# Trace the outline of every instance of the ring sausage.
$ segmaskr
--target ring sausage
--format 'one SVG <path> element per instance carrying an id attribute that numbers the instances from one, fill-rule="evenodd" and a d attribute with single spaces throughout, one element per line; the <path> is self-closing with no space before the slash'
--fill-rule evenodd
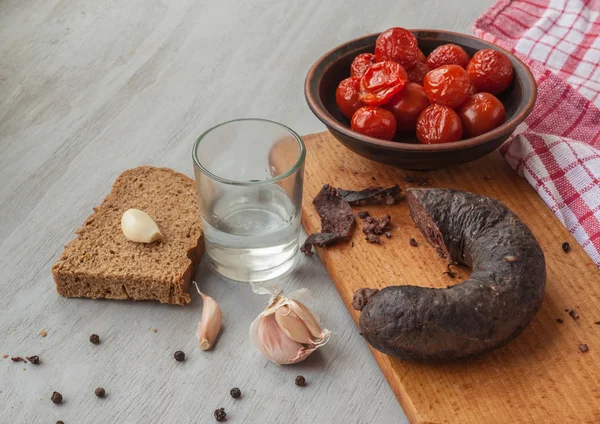
<path id="1" fill-rule="evenodd" d="M 545 289 L 546 275 L 544 255 L 537 241 L 527 226 L 512 212 L 497 200 L 467 192 L 445 189 L 408 189 L 406 194 L 411 216 L 416 225 L 441 256 L 471 267 L 472 273 L 468 280 L 445 289 L 420 287 L 411 285 L 386 287 L 380 291 L 361 289 L 354 294 L 353 306 L 362 310 L 359 325 L 364 338 L 378 350 L 402 359 L 427 362 L 444 362 L 484 353 L 507 342 L 519 334 L 533 318 L 541 305 Z"/>

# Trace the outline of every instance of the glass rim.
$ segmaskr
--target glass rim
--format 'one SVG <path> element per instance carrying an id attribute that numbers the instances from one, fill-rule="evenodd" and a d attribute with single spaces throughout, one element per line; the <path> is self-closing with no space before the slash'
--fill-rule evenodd
<path id="1" fill-rule="evenodd" d="M 199 136 L 194 143 L 192 153 L 194 164 L 200 171 L 212 179 L 225 184 L 243 186 L 250 186 L 271 184 L 282 180 L 294 174 L 304 163 L 306 155 L 306 147 L 301 137 L 293 130 L 287 126 L 276 121 L 260 118 L 239 118 L 226 121 L 216 125 L 208 129 Z M 197 154 L 197 150 L 202 140 L 210 133 L 218 128 L 228 124 L 246 121 L 259 122 L 273 124 L 282 128 L 289 132 L 299 144 L 300 148 L 300 153 L 296 163 L 285 172 L 275 177 L 265 180 L 254 181 L 250 180 L 232 180 L 221 177 L 211 172 L 202 165 L 199 160 Z"/>

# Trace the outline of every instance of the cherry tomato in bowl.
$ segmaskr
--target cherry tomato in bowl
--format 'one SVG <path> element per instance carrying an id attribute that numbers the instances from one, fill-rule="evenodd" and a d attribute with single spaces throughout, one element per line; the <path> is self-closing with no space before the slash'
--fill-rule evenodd
<path id="1" fill-rule="evenodd" d="M 407 71 L 409 81 L 422 85 L 425 76 L 430 70 L 429 66 L 423 62 L 418 62 L 413 68 Z"/>
<path id="2" fill-rule="evenodd" d="M 417 120 L 422 111 L 429 106 L 429 102 L 421 85 L 415 83 L 409 82 L 404 89 L 395 95 L 385 107 L 393 113 L 396 118 L 398 132 L 414 132 L 416 127 Z"/>
<path id="3" fill-rule="evenodd" d="M 407 73 L 401 65 L 395 62 L 389 61 L 385 61 L 376 63 L 370 66 L 360 81 L 360 93 L 359 98 L 363 103 L 373 106 L 379 106 L 388 102 L 394 95 L 404 88 L 408 79 Z"/>
<path id="4" fill-rule="evenodd" d="M 493 94 L 497 94 L 507 89 L 510 85 L 513 79 L 513 66 L 511 60 L 504 54 L 496 50 L 488 49 L 482 49 L 475 53 L 469 62 L 466 68 L 470 79 L 477 89 L 478 92 L 487 92 Z"/>
<path id="5" fill-rule="evenodd" d="M 374 54 L 368 53 L 363 53 L 356 56 L 352 63 L 350 68 L 350 72 L 351 76 L 356 77 L 363 77 L 366 72 L 370 66 L 376 62 Z"/>
<path id="6" fill-rule="evenodd" d="M 359 100 L 360 86 L 360 77 L 349 77 L 340 82 L 336 90 L 336 102 L 339 108 L 348 119 L 351 119 L 356 110 L 363 106 L 362 102 Z"/>
<path id="7" fill-rule="evenodd" d="M 467 73 L 463 68 L 457 65 L 444 65 L 427 73 L 423 81 L 423 85 L 425 92 L 431 103 L 435 103 L 454 108 L 459 107 L 467 98 L 471 82 Z"/>
<path id="8" fill-rule="evenodd" d="M 396 131 L 396 119 L 391 111 L 378 107 L 366 106 L 357 110 L 353 116 L 351 122 L 351 129 L 357 132 L 372 137 L 385 140 L 392 140 Z"/>
<path id="9" fill-rule="evenodd" d="M 441 66 L 453 64 L 458 65 L 464 68 L 467 66 L 470 58 L 466 51 L 461 47 L 455 44 L 446 44 L 439 46 L 432 51 L 427 58 L 427 64 L 432 70 Z"/>
<path id="10" fill-rule="evenodd" d="M 457 113 L 452 108 L 438 104 L 432 104 L 425 109 L 420 115 L 417 121 L 416 130 L 417 137 L 420 142 L 424 144 L 435 144 L 455 142 L 461 140 L 463 131 L 461 120 Z"/>
<path id="11" fill-rule="evenodd" d="M 413 33 L 403 28 L 396 27 L 388 29 L 379 35 L 376 41 L 375 48 L 375 54 L 377 62 L 386 61 L 393 61 L 398 63 L 407 69 L 411 68 L 417 63 L 419 56 L 419 50 L 417 40 Z"/>
<path id="12" fill-rule="evenodd" d="M 477 136 L 486 133 L 503 124 L 505 121 L 506 114 L 504 106 L 495 96 L 489 93 L 482 92 L 470 96 L 467 100 L 457 111 L 462 123 L 464 135 L 468 138 Z"/>

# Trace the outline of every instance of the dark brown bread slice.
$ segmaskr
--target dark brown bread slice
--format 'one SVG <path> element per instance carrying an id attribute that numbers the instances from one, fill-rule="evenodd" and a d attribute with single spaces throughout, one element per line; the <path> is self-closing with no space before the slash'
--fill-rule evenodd
<path id="1" fill-rule="evenodd" d="M 189 285 L 204 248 L 195 182 L 186 176 L 170 169 L 143 166 L 125 171 L 117 178 L 110 193 L 103 202 L 76 232 L 77 237 L 66 246 L 60 258 L 52 269 L 57 291 L 63 297 L 76 297 L 145 300 L 157 300 L 163 303 L 183 305 L 191 300 L 188 293 Z M 156 222 L 163 236 L 162 240 L 151 244 L 134 243 L 125 238 L 121 229 L 121 217 L 128 208 L 136 208 L 147 212 Z"/>

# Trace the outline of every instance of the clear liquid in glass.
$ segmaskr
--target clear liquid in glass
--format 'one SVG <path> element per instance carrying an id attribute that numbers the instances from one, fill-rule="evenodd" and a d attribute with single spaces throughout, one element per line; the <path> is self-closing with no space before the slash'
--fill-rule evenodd
<path id="1" fill-rule="evenodd" d="M 257 186 L 250 189 L 225 191 L 219 196 L 215 197 L 209 207 L 208 213 L 202 219 L 208 257 L 215 269 L 223 275 L 234 280 L 247 281 L 264 281 L 280 275 L 290 269 L 294 264 L 295 255 L 298 249 L 298 243 L 300 220 L 300 212 L 285 192 L 277 184 L 273 185 Z"/>

